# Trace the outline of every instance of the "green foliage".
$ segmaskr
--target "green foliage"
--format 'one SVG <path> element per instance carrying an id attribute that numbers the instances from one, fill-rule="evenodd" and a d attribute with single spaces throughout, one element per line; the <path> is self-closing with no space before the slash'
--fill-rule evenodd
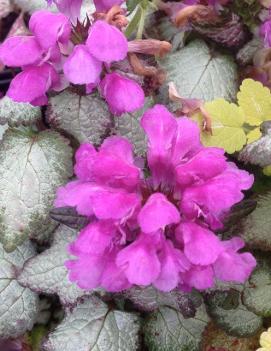
<path id="1" fill-rule="evenodd" d="M 244 23 L 249 26 L 256 24 L 258 22 L 257 17 L 261 9 L 261 6 L 259 0 L 233 0 L 232 6 L 232 10 L 241 17 Z"/>

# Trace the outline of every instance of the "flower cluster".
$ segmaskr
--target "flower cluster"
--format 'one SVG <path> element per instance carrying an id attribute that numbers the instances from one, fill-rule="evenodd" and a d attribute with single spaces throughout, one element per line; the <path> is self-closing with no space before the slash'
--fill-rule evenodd
<path id="1" fill-rule="evenodd" d="M 212 232 L 222 227 L 223 218 L 232 205 L 240 201 L 244 196 L 242 191 L 251 187 L 254 178 L 245 171 L 239 170 L 232 162 L 227 162 L 222 149 L 210 147 L 206 148 L 201 146 L 198 125 L 186 117 L 176 119 L 163 105 L 157 105 L 145 112 L 141 120 L 141 125 L 148 137 L 147 170 L 142 165 L 142 161 L 133 158 L 132 145 L 125 138 L 114 136 L 107 138 L 97 151 L 91 144 L 82 144 L 76 154 L 75 172 L 77 179 L 60 188 L 55 202 L 56 207 L 69 206 L 76 207 L 78 213 L 90 217 L 90 223 L 80 233 L 76 240 L 69 247 L 70 253 L 78 258 L 67 262 L 70 280 L 77 283 L 83 289 L 102 287 L 110 291 L 119 291 L 130 287 L 134 284 L 144 286 L 152 284 L 162 291 L 169 291 L 177 287 L 184 290 L 195 288 L 200 290 L 212 287 L 217 279 L 224 281 L 244 282 L 248 277 L 257 263 L 251 254 L 238 252 L 245 244 L 238 236 L 223 242 Z"/>
<path id="2" fill-rule="evenodd" d="M 74 46 L 71 41 L 72 26 L 68 18 L 63 14 L 54 14 L 48 11 L 37 11 L 32 16 L 29 23 L 29 28 L 33 35 L 29 36 L 17 36 L 8 38 L 0 47 L 0 59 L 6 66 L 15 67 L 21 67 L 22 71 L 13 79 L 6 95 L 19 102 L 29 102 L 34 105 L 45 105 L 48 100 L 46 94 L 49 90 L 61 91 L 70 84 L 86 85 L 86 92 L 89 93 L 97 87 L 107 102 L 112 113 L 118 115 L 127 112 L 132 112 L 142 107 L 144 103 L 144 92 L 138 83 L 118 73 L 110 71 L 110 63 L 126 59 L 128 51 L 128 42 L 125 36 L 118 28 L 104 20 L 97 20 L 90 27 L 86 41 Z"/>

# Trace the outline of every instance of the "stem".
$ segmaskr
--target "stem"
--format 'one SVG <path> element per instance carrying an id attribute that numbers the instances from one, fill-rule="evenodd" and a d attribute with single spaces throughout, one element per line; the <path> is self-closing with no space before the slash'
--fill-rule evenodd
<path id="1" fill-rule="evenodd" d="M 145 20 L 147 13 L 147 9 L 145 8 L 140 5 L 141 13 L 140 21 L 139 22 L 138 29 L 136 37 L 136 39 L 142 39 L 143 35 Z"/>

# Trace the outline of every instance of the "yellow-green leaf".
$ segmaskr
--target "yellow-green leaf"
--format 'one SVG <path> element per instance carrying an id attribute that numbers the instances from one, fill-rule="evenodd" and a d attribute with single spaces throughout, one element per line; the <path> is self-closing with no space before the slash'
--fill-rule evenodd
<path id="1" fill-rule="evenodd" d="M 262 132 L 261 132 L 259 127 L 257 127 L 247 133 L 247 144 L 249 144 L 257 140 L 262 136 Z"/>
<path id="2" fill-rule="evenodd" d="M 244 120 L 244 116 L 243 112 L 236 104 L 230 103 L 223 99 L 218 99 L 211 102 L 206 103 L 204 106 L 208 113 L 210 114 L 212 122 L 212 136 L 210 133 L 204 132 L 201 133 L 201 139 L 202 143 L 206 146 L 214 146 L 224 148 L 226 152 L 231 153 L 241 150 L 246 143 L 246 135 L 243 129 Z M 203 117 L 201 114 L 197 114 L 192 117 L 194 118 L 202 128 L 203 122 Z"/>
<path id="3" fill-rule="evenodd" d="M 264 86 L 259 82 L 252 79 L 245 79 L 242 83 L 239 93 L 237 95 L 238 103 L 244 113 L 246 123 L 252 126 L 259 126 L 262 122 L 267 120 L 271 120 L 271 96 L 270 89 Z"/>

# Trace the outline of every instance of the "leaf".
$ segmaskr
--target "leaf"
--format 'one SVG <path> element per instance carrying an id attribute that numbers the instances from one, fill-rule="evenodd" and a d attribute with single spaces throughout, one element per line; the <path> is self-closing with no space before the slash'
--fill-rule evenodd
<path id="1" fill-rule="evenodd" d="M 6 253 L 2 245 L 0 243 L 0 302 L 1 300 L 0 309 L 0 338 L 15 338 L 24 334 L 27 330 L 31 330 L 35 321 L 38 311 L 38 295 L 27 288 L 22 287 L 16 280 L 16 275 L 18 271 L 20 271 L 25 261 L 32 257 L 35 253 L 35 251 L 28 240 L 22 245 L 18 247 L 13 253 Z"/>
<path id="2" fill-rule="evenodd" d="M 236 58 L 239 64 L 243 66 L 253 63 L 253 60 L 254 56 L 258 50 L 262 49 L 263 45 L 262 40 L 259 38 L 255 36 L 255 37 L 244 45 L 238 52 L 236 56 Z"/>
<path id="3" fill-rule="evenodd" d="M 271 211 L 271 194 L 270 192 L 263 195 L 259 195 L 257 199 L 257 206 L 255 210 L 248 216 L 246 218 L 242 219 L 240 224 L 242 237 L 245 241 L 248 246 L 254 249 L 260 249 L 264 251 L 271 251 L 271 219 L 270 215 Z"/>
<path id="4" fill-rule="evenodd" d="M 89 218 L 85 216 L 81 215 L 80 216 L 74 207 L 70 207 L 66 206 L 68 207 L 61 207 L 55 208 L 50 211 L 50 217 L 54 220 L 71 228 L 79 230 L 86 226 L 89 222 Z"/>
<path id="5" fill-rule="evenodd" d="M 243 301 L 247 308 L 257 314 L 263 317 L 271 317 L 271 267 L 270 263 L 265 262 L 255 270 L 249 280 L 248 287 L 247 285 L 243 293 Z"/>
<path id="6" fill-rule="evenodd" d="M 57 294 L 64 305 L 69 305 L 73 304 L 81 297 L 89 294 L 90 293 L 79 288 L 78 288 L 76 284 L 70 282 L 68 276 L 68 272 L 65 266 L 65 261 L 72 257 L 68 253 L 68 244 L 72 242 L 76 237 L 76 231 L 66 227 L 63 225 L 58 227 L 54 234 L 54 240 L 52 246 L 38 255 L 29 260 L 25 265 L 23 270 L 17 280 L 23 285 L 38 293 L 51 294 Z"/>
<path id="7" fill-rule="evenodd" d="M 36 11 L 41 10 L 47 9 L 47 5 L 45 4 L 44 3 L 45 0 L 30 0 L 32 1 L 26 0 L 13 0 L 13 3 L 23 10 L 23 12 L 27 12 L 31 14 Z M 57 11 L 56 6 L 53 5 L 48 7 L 48 10 L 55 12 Z"/>
<path id="8" fill-rule="evenodd" d="M 259 127 L 255 128 L 249 132 L 247 134 L 247 143 L 249 144 L 259 139 L 262 135 L 262 134 Z"/>
<path id="9" fill-rule="evenodd" d="M 131 36 L 134 32 L 138 26 L 139 23 L 142 15 L 142 8 L 139 6 L 136 10 L 135 14 L 133 15 L 132 19 L 128 25 L 125 31 L 125 36 L 128 38 L 132 37 Z M 132 9 L 132 6 L 136 6 L 131 10 L 134 10 L 137 5 L 138 1 L 137 0 L 135 1 L 132 0 L 132 2 L 134 2 L 131 7 Z M 127 6 L 128 11 L 132 11 L 128 8 Z M 129 5 L 129 1 L 128 0 L 127 5 Z"/>
<path id="10" fill-rule="evenodd" d="M 206 146 L 214 146 L 224 148 L 226 152 L 231 153 L 241 150 L 246 143 L 246 135 L 243 128 L 244 121 L 245 117 L 241 110 L 236 104 L 230 103 L 223 99 L 218 99 L 211 102 L 205 103 L 204 107 L 207 111 L 211 118 L 212 134 L 202 131 L 201 135 L 201 139 L 202 143 Z M 201 128 L 203 125 L 203 117 L 199 114 L 192 116 L 198 123 Z"/>
<path id="11" fill-rule="evenodd" d="M 67 141 L 58 133 L 50 131 L 44 131 L 38 134 L 28 134 L 18 131 L 8 130 L 5 134 L 0 146 L 0 227 L 1 231 L 0 240 L 7 251 L 12 251 L 30 235 L 40 230 L 41 226 L 48 221 L 48 217 L 49 211 L 53 203 L 56 188 L 67 181 L 68 177 L 72 175 L 72 155 L 71 148 L 67 145 Z"/>
<path id="12" fill-rule="evenodd" d="M 210 323 L 204 333 L 204 343 L 203 350 L 206 351 L 255 351 L 259 345 L 259 341 L 260 333 L 256 334 L 251 337 L 241 338 L 234 337 L 227 334 L 223 331 L 218 328 L 212 323 Z"/>
<path id="13" fill-rule="evenodd" d="M 203 308 L 199 309 L 195 317 L 193 318 L 186 319 L 177 311 L 171 308 L 166 307 L 162 307 L 148 316 L 143 328 L 144 334 L 144 339 L 149 351 L 199 351 L 201 342 L 202 334 L 208 322 L 208 316 Z"/>
<path id="14" fill-rule="evenodd" d="M 210 295 L 207 300 L 207 311 L 210 316 L 216 324 L 219 327 L 225 331 L 229 335 L 244 337 L 252 335 L 260 329 L 262 325 L 262 318 L 247 309 L 242 303 L 241 298 L 240 298 L 238 307 L 235 309 L 225 309 L 219 306 L 217 296 Z"/>
<path id="15" fill-rule="evenodd" d="M 240 87 L 240 90 L 237 95 L 238 103 L 244 112 L 246 121 L 249 125 L 254 126 L 258 126 L 264 121 L 271 120 L 271 93 L 269 88 L 265 87 L 259 82 L 252 79 L 245 79 Z"/>
<path id="16" fill-rule="evenodd" d="M 140 124 L 140 120 L 142 116 L 146 110 L 153 106 L 153 100 L 147 97 L 145 104 L 143 108 L 133 113 L 127 113 L 120 117 L 115 117 L 115 128 L 116 134 L 126 137 L 133 144 L 135 153 L 140 156 L 144 155 L 146 151 L 147 143 L 146 135 L 143 129 Z"/>
<path id="17" fill-rule="evenodd" d="M 107 104 L 99 97 L 93 94 L 91 95 L 83 96 L 67 91 L 62 92 L 62 93 L 50 98 L 49 101 L 49 107 L 47 111 L 47 119 L 50 125 L 64 131 L 73 136 L 81 143 L 88 141 L 95 144 L 99 144 L 104 137 L 109 131 L 112 124 L 111 115 L 108 110 Z"/>
<path id="18" fill-rule="evenodd" d="M 39 107 L 35 107 L 30 104 L 26 103 L 21 103 L 15 102 L 7 96 L 4 96 L 0 101 L 0 124 L 4 124 L 7 123 L 11 126 L 17 126 L 21 124 L 27 125 L 35 122 L 41 119 L 41 110 Z"/>
<path id="19" fill-rule="evenodd" d="M 13 11 L 13 7 L 10 1 L 11 0 L 0 0 L 0 19 L 4 18 L 8 15 Z"/>
<path id="20" fill-rule="evenodd" d="M 238 87 L 237 84 L 237 69 L 235 64 L 231 58 L 211 51 L 205 42 L 201 40 L 194 40 L 182 49 L 169 55 L 164 59 L 159 62 L 165 70 L 167 74 L 167 79 L 166 83 L 162 88 L 162 95 L 168 96 L 168 89 L 167 85 L 170 81 L 174 82 L 179 93 L 184 98 L 195 98 L 202 99 L 206 101 L 210 101 L 217 98 L 224 98 L 230 101 L 235 99 Z"/>
<path id="21" fill-rule="evenodd" d="M 109 310 L 105 303 L 95 297 L 91 297 L 71 311 L 67 309 L 66 316 L 60 325 L 49 336 L 44 345 L 44 350 L 47 351 L 98 351 L 137 351 L 139 344 L 139 326 L 140 320 L 138 316 L 134 314 L 120 311 Z"/>
<path id="22" fill-rule="evenodd" d="M 174 308 L 182 313 L 185 318 L 194 317 L 196 312 L 196 308 L 200 306 L 202 302 L 201 298 L 196 294 L 191 293 L 191 294 L 181 292 L 180 290 L 174 290 L 168 293 L 163 292 L 158 290 L 151 286 L 144 288 L 138 287 L 134 287 L 130 289 L 123 292 L 121 296 L 130 300 L 135 306 L 137 308 L 142 311 L 151 312 L 159 308 L 159 307 L 166 306 Z"/>
<path id="23" fill-rule="evenodd" d="M 271 164 L 271 126 L 270 122 L 265 122 L 261 125 L 261 129 L 263 129 L 263 135 L 260 139 L 253 142 L 247 145 L 240 153 L 238 159 L 246 163 L 249 163 L 263 167 L 267 166 Z"/>

